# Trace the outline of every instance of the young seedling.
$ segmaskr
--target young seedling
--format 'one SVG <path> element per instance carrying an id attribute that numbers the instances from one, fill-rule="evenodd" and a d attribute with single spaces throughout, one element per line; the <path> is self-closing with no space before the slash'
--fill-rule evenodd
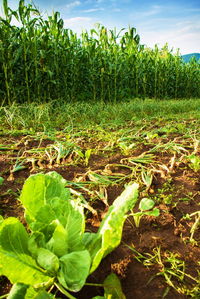
<path id="1" fill-rule="evenodd" d="M 158 208 L 154 208 L 155 202 L 151 199 L 147 198 L 143 198 L 140 202 L 139 204 L 139 208 L 140 212 L 130 214 L 133 216 L 133 217 L 135 224 L 137 228 L 139 227 L 141 218 L 145 215 L 151 216 L 155 216 L 155 217 L 159 216 L 160 212 Z"/>
<path id="2" fill-rule="evenodd" d="M 104 281 L 103 285 L 102 285 L 104 288 L 104 296 L 98 296 L 91 298 L 94 299 L 113 299 L 111 298 L 120 299 L 126 299 L 126 298 L 122 290 L 121 284 L 119 279 L 116 274 L 112 273 L 111 274 L 107 276 L 107 277 Z"/>
<path id="3" fill-rule="evenodd" d="M 84 156 L 85 160 L 85 165 L 88 166 L 90 157 L 91 157 L 92 149 L 87 149 L 85 152 Z"/>
<path id="4" fill-rule="evenodd" d="M 196 172 L 200 170 L 200 157 L 196 156 L 198 155 L 193 154 L 189 156 L 188 157 L 190 163 L 189 165 L 192 170 L 194 170 L 194 172 Z"/>
<path id="5" fill-rule="evenodd" d="M 148 285 L 156 276 L 161 276 L 165 279 L 166 283 L 169 287 L 165 291 L 162 298 L 165 298 L 170 288 L 174 289 L 180 294 L 191 294 L 193 298 L 199 298 L 193 296 L 195 292 L 196 296 L 196 286 L 192 289 L 185 288 L 185 281 L 188 277 L 192 281 L 196 283 L 199 291 L 199 278 L 194 277 L 187 273 L 186 272 L 186 266 L 184 261 L 180 259 L 178 254 L 169 251 L 161 252 L 161 247 L 159 246 L 153 249 L 153 253 L 146 253 L 142 254 L 135 249 L 134 246 L 126 246 L 133 251 L 135 259 L 146 267 L 150 267 L 155 265 L 159 265 L 159 272 L 152 276 L 147 283 Z"/>

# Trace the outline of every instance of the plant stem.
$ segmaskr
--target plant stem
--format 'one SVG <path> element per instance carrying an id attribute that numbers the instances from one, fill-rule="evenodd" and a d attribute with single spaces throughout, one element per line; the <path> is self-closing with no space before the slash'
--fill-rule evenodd
<path id="1" fill-rule="evenodd" d="M 67 291 L 58 283 L 54 283 L 55 285 L 61 293 L 67 296 L 67 298 L 71 299 L 75 299 L 77 298 L 73 296 Z"/>
<path id="2" fill-rule="evenodd" d="M 5 294 L 1 296 L 0 295 L 0 299 L 7 298 L 9 294 Z"/>

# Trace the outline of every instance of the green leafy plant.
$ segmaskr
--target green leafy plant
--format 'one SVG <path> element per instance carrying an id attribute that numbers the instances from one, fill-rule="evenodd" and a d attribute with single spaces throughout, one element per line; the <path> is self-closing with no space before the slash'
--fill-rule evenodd
<path id="1" fill-rule="evenodd" d="M 196 156 L 198 155 L 193 154 L 189 156 L 188 157 L 190 164 L 189 163 L 190 168 L 194 170 L 196 172 L 200 170 L 200 157 Z"/>
<path id="2" fill-rule="evenodd" d="M 3 177 L 0 177 L 0 185 L 2 185 L 4 180 Z"/>
<path id="3" fill-rule="evenodd" d="M 125 299 L 125 295 L 124 295 L 122 290 L 120 281 L 116 275 L 117 274 L 111 273 L 104 281 L 103 285 L 104 287 L 104 296 L 98 296 L 91 298 L 94 299 Z"/>
<path id="4" fill-rule="evenodd" d="M 141 218 L 145 215 L 152 216 L 159 216 L 159 212 L 160 213 L 158 208 L 154 208 L 155 202 L 151 199 L 147 198 L 143 198 L 140 202 L 139 204 L 139 208 L 140 212 L 133 213 L 131 214 L 133 217 L 136 227 L 139 227 Z"/>
<path id="5" fill-rule="evenodd" d="M 181 260 L 179 254 L 172 252 L 168 251 L 162 252 L 160 246 L 154 248 L 152 253 L 146 253 L 142 254 L 136 250 L 133 246 L 126 246 L 134 252 L 135 257 L 137 261 L 141 263 L 148 268 L 155 265 L 159 265 L 159 271 L 155 275 L 151 277 L 148 283 L 150 283 L 154 278 L 158 276 L 162 276 L 165 280 L 169 287 L 165 291 L 163 295 L 163 299 L 167 294 L 171 287 L 174 289 L 180 294 L 190 295 L 193 298 L 198 298 L 199 290 L 199 275 L 196 277 L 191 276 L 190 274 L 186 272 L 186 268 L 185 261 Z M 190 288 L 186 287 L 185 283 L 188 278 L 192 281 L 196 283 L 197 288 L 194 286 Z"/>
<path id="6" fill-rule="evenodd" d="M 65 188 L 66 182 L 57 172 L 51 172 L 46 174 L 38 174 L 30 176 L 25 182 L 21 193 L 20 200 L 25 209 L 25 216 L 28 226 L 28 233 L 23 225 L 17 218 L 11 217 L 0 221 L 0 274 L 8 277 L 12 284 L 17 284 L 17 290 L 23 291 L 25 295 L 19 298 L 40 298 L 38 294 L 48 291 L 52 286 L 56 286 L 59 290 L 69 298 L 76 298 L 67 291 L 77 292 L 83 287 L 89 274 L 93 272 L 99 265 L 102 259 L 119 245 L 121 239 L 123 226 L 127 212 L 131 210 L 137 201 L 138 191 L 138 184 L 129 185 L 124 191 L 113 203 L 110 207 L 96 234 L 95 233 L 85 232 L 85 226 L 84 209 L 80 202 L 72 198 L 69 189 Z M 30 296 L 31 291 L 34 295 Z"/>

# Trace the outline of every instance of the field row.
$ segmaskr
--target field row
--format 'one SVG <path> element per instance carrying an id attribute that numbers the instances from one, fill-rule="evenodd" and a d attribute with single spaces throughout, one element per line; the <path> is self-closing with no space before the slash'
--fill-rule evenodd
<path id="1" fill-rule="evenodd" d="M 104 295 L 102 286 L 93 287 L 86 284 L 101 284 L 110 273 L 115 273 L 121 282 L 123 292 L 127 299 L 138 298 L 156 298 L 160 297 L 169 298 L 198 298 L 200 280 L 199 273 L 200 247 L 199 249 L 200 235 L 199 227 L 200 219 L 199 203 L 200 199 L 200 186 L 199 182 L 200 166 L 200 133 L 199 128 L 200 124 L 198 118 L 190 118 L 171 120 L 166 118 L 129 121 L 118 126 L 110 128 L 101 126 L 95 126 L 88 128 L 71 128 L 67 130 L 50 130 L 49 133 L 31 131 L 26 135 L 21 135 L 19 130 L 8 132 L 6 128 L 2 129 L 0 144 L 0 168 L 1 186 L 0 205 L 1 213 L 6 219 L 11 216 L 18 217 L 23 224 L 27 225 L 24 219 L 24 210 L 18 199 L 24 182 L 31 174 L 57 172 L 65 179 L 65 186 L 69 189 L 72 196 L 81 201 L 85 214 L 87 232 L 97 232 L 110 207 L 126 186 L 132 183 L 139 183 L 139 196 L 137 204 L 125 221 L 121 243 L 116 249 L 103 260 L 98 268 L 88 278 L 85 286 L 77 293 L 71 293 L 74 298 L 86 299 Z M 0 294 L 8 292 L 10 285 L 6 278 L 2 276 Z M 55 296 L 66 298 L 52 290 Z"/>

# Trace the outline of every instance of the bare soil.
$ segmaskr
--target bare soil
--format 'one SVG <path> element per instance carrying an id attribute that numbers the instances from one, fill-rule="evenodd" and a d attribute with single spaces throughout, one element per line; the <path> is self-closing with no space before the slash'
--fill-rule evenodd
<path id="1" fill-rule="evenodd" d="M 124 226 L 122 242 L 119 247 L 106 257 L 95 272 L 88 278 L 88 282 L 102 283 L 106 276 L 112 272 L 116 273 L 120 278 L 123 290 L 127 299 L 144 299 L 157 298 L 176 299 L 191 298 L 184 289 L 191 290 L 196 287 L 194 298 L 200 298 L 200 286 L 190 276 L 197 279 L 200 268 L 200 227 L 195 230 L 193 243 L 190 239 L 191 230 L 196 217 L 187 218 L 186 214 L 191 214 L 200 210 L 200 171 L 193 171 L 178 153 L 176 157 L 176 163 L 172 166 L 172 159 L 175 153 L 156 151 L 154 160 L 168 167 L 173 166 L 171 172 L 167 174 L 165 170 L 154 173 L 153 181 L 148 195 L 157 200 L 156 205 L 160 210 L 160 217 L 144 216 L 141 221 L 139 228 L 136 228 L 132 217 L 128 218 Z M 6 147 L 0 150 L 0 175 L 5 179 L 0 188 L 0 214 L 6 217 L 14 216 L 19 218 L 24 224 L 23 209 L 18 200 L 19 194 L 25 180 L 31 174 L 41 172 L 56 171 L 69 181 L 77 181 L 77 177 L 83 179 L 88 170 L 97 171 L 103 171 L 108 164 L 120 164 L 123 159 L 131 156 L 135 157 L 149 150 L 153 145 L 142 144 L 128 155 L 123 155 L 119 149 L 115 149 L 112 153 L 98 152 L 91 155 L 88 166 L 75 158 L 73 153 L 67 157 L 58 165 L 54 161 L 50 168 L 48 158 L 41 159 L 36 156 L 36 166 L 34 170 L 31 161 L 26 159 L 33 156 L 30 150 L 37 148 L 45 148 L 54 141 L 46 139 L 42 141 L 29 139 L 25 136 L 12 137 L 1 136 L 0 143 Z M 168 285 L 162 269 L 172 267 L 167 258 L 172 253 L 180 260 L 185 261 L 185 274 L 183 282 L 172 275 L 170 277 L 174 287 Z M 96 199 L 91 205 L 98 211 L 98 220 L 90 213 L 86 213 L 88 229 L 96 231 L 103 216 L 108 208 L 100 199 Z M 78 293 L 73 295 L 80 299 L 88 299 L 98 295 L 103 295 L 103 289 L 99 287 L 92 287 L 86 286 Z M 123 190 L 127 179 L 123 182 L 111 185 L 106 187 L 109 206 Z M 154 255 L 160 249 L 163 264 L 153 260 L 151 265 L 146 266 L 143 264 L 144 260 L 138 261 L 137 257 L 140 253 L 148 259 L 148 254 Z M 0 295 L 6 294 L 12 286 L 6 277 L 0 277 Z M 23 167 L 25 168 L 15 172 L 11 171 L 19 156 L 26 157 Z M 112 173 L 128 174 L 129 170 L 122 167 L 112 168 Z M 87 147 L 89 143 L 81 141 L 78 145 L 83 149 Z M 88 200 L 88 195 L 79 189 Z M 94 143 L 89 147 L 94 148 Z"/>

